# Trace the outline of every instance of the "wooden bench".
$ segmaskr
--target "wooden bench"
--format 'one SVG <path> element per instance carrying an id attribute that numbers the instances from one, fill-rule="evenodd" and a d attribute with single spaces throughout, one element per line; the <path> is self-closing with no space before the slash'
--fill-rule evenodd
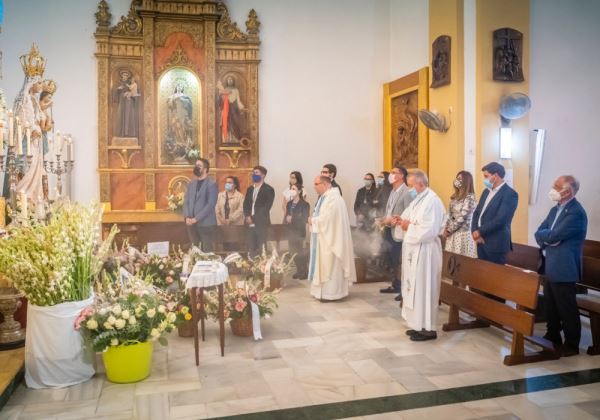
<path id="1" fill-rule="evenodd" d="M 593 342 L 592 346 L 588 347 L 587 353 L 591 355 L 596 355 L 600 354 L 600 295 L 597 293 L 588 293 L 588 291 L 600 292 L 600 242 L 589 240 L 584 241 L 582 269 L 582 279 L 577 283 L 578 289 L 577 301 L 581 314 L 590 318 L 590 326 Z M 513 244 L 513 250 L 508 256 L 507 263 L 522 268 L 532 270 L 536 269 L 539 259 L 539 248 L 537 247 L 519 244 Z M 544 315 L 541 307 L 543 304 L 543 295 L 542 293 L 538 302 L 540 307 L 537 312 L 536 321 L 541 322 L 545 320 L 538 315 Z"/>
<path id="2" fill-rule="evenodd" d="M 585 256 L 583 257 L 582 280 L 577 284 L 586 290 L 593 291 L 592 293 L 580 294 L 577 295 L 577 303 L 581 313 L 590 318 L 590 327 L 592 338 L 592 346 L 588 346 L 587 353 L 590 355 L 596 355 L 600 354 L 600 295 L 597 293 L 600 292 L 600 258 L 596 258 Z"/>
<path id="3" fill-rule="evenodd" d="M 560 357 L 550 342 L 540 337 L 533 337 L 534 315 L 525 309 L 533 310 L 537 304 L 540 279 L 538 274 L 513 267 L 500 265 L 447 252 L 444 252 L 444 258 L 441 291 L 441 300 L 450 305 L 449 321 L 442 326 L 445 331 L 486 327 L 491 324 L 512 334 L 511 353 L 504 358 L 504 364 L 512 365 L 547 360 L 554 360 Z M 524 344 L 525 339 L 542 348 L 540 352 L 526 353 Z M 460 321 L 459 310 L 477 318 L 475 321 L 466 322 Z M 484 293 L 516 303 L 516 308 L 500 302 L 480 293 Z"/>

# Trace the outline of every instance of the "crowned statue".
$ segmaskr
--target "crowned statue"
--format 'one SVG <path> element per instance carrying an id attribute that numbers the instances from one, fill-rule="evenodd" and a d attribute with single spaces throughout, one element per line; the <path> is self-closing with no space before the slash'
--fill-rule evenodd
<path id="1" fill-rule="evenodd" d="M 16 98 L 13 107 L 15 116 L 19 118 L 20 123 L 25 127 L 24 136 L 16 141 L 29 143 L 30 149 L 26 151 L 31 158 L 29 168 L 17 185 L 17 192 L 24 192 L 28 199 L 36 203 L 44 198 L 43 183 L 47 176 L 44 166 L 44 140 L 47 136 L 48 124 L 51 120 L 51 115 L 48 110 L 52 100 L 51 96 L 54 92 L 56 87 L 53 82 L 44 82 L 43 77 L 46 61 L 39 53 L 37 46 L 33 44 L 29 54 L 20 56 L 20 60 L 25 76 L 23 86 Z M 45 110 L 43 111 L 40 105 L 41 95 L 45 92 Z M 26 135 L 30 135 L 31 142 L 27 142 Z M 49 103 L 47 97 L 50 93 Z"/>

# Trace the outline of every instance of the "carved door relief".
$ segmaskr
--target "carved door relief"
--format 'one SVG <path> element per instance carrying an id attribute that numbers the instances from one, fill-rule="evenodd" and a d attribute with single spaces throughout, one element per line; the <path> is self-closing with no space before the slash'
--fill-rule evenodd
<path id="1" fill-rule="evenodd" d="M 258 107 L 259 23 L 255 10 L 249 12 L 245 33 L 231 20 L 228 9 L 223 3 L 214 1 L 148 0 L 132 0 L 127 15 L 120 18 L 115 26 L 111 26 L 112 15 L 106 0 L 100 0 L 96 15 L 96 54 L 98 66 L 98 140 L 101 199 L 105 208 L 105 222 L 133 223 L 143 218 L 146 222 L 180 220 L 180 216 L 169 211 L 167 198 L 176 180 L 191 178 L 193 165 L 198 157 L 204 157 L 211 162 L 211 174 L 221 184 L 228 175 L 236 175 L 241 180 L 243 191 L 248 182 L 250 169 L 258 163 Z"/>

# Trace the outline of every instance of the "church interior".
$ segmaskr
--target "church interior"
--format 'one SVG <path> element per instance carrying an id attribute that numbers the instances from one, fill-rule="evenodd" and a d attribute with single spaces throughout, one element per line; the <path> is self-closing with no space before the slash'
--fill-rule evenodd
<path id="1" fill-rule="evenodd" d="M 593 114 L 599 91 L 600 2 L 596 0 L 55 0 L 0 0 L 0 385 L 0 419 L 346 419 L 600 419 L 600 187 L 594 175 L 600 144 Z"/>

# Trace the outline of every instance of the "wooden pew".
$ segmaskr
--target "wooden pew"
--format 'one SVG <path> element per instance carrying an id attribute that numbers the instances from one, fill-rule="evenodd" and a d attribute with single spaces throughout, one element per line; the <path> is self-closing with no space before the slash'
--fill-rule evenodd
<path id="1" fill-rule="evenodd" d="M 600 354 L 600 297 L 597 293 L 577 294 L 577 303 L 581 313 L 590 318 L 590 328 L 592 336 L 592 346 L 588 346 L 587 353 L 590 355 L 596 355 Z M 583 257 L 582 280 L 578 284 L 580 287 L 600 293 L 600 258 L 596 258 L 585 256 Z"/>
<path id="2" fill-rule="evenodd" d="M 525 309 L 533 310 L 537 304 L 540 279 L 538 274 L 513 267 L 500 265 L 447 252 L 444 252 L 444 258 L 441 291 L 441 299 L 450 305 L 449 321 L 442 326 L 444 331 L 486 327 L 491 324 L 512 334 L 511 354 L 504 357 L 504 364 L 512 365 L 547 360 L 554 360 L 560 357 L 550 342 L 540 337 L 533 337 L 534 315 Z M 473 289 L 516 303 L 516 309 L 510 306 L 473 291 Z M 525 353 L 524 339 L 542 347 L 541 351 L 533 353 Z M 471 322 L 461 322 L 459 315 L 459 310 L 467 313 L 479 319 Z"/>
<path id="3" fill-rule="evenodd" d="M 583 255 L 586 256 L 600 259 L 600 241 L 589 240 L 585 240 L 584 245 L 583 251 Z"/>

